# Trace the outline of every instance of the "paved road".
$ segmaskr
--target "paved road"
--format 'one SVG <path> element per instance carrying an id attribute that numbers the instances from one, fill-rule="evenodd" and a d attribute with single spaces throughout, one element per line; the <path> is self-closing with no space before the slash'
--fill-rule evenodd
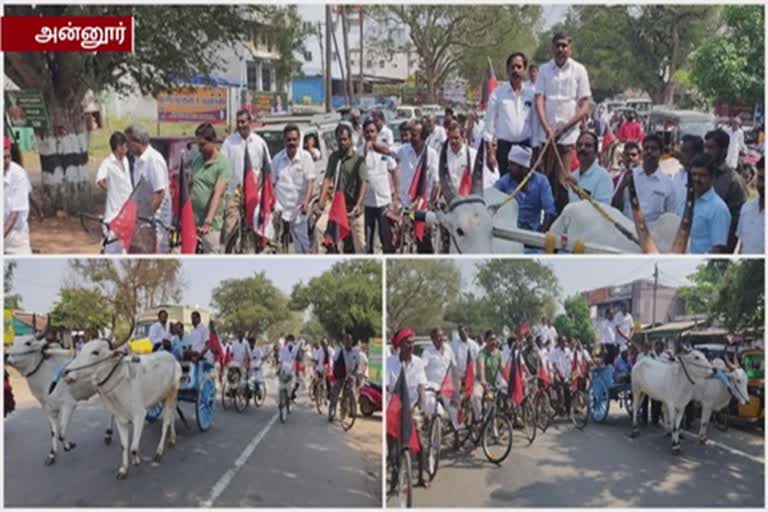
<path id="1" fill-rule="evenodd" d="M 177 447 L 168 450 L 162 463 L 158 465 L 150 461 L 159 440 L 159 426 L 145 428 L 141 446 L 143 465 L 130 467 L 128 480 L 116 481 L 115 473 L 120 460 L 119 441 L 106 448 L 102 440 L 108 416 L 96 397 L 78 409 L 73 419 L 70 436 L 78 445 L 73 452 L 60 454 L 55 466 L 45 467 L 43 462 L 48 451 L 48 423 L 39 407 L 16 379 L 13 383 L 20 407 L 5 420 L 5 506 L 74 507 L 99 506 L 124 507 L 192 507 L 203 506 L 226 507 L 381 507 L 381 416 L 359 420 L 347 434 L 337 425 L 331 425 L 307 404 L 306 393 L 300 392 L 299 403 L 284 425 L 279 422 L 275 398 L 276 382 L 269 382 L 271 394 L 262 408 L 249 407 L 243 414 L 219 408 L 214 427 L 207 433 L 197 432 L 192 404 L 181 404 L 185 414 L 191 421 L 193 430 L 188 430 L 177 420 Z"/>
<path id="2" fill-rule="evenodd" d="M 621 410 L 602 425 L 590 423 L 584 431 L 577 431 L 567 423 L 560 423 L 543 434 L 539 433 L 533 445 L 513 444 L 513 451 L 502 467 L 496 467 L 485 459 L 481 449 L 457 454 L 448 447 L 447 456 L 431 488 L 414 490 L 414 506 L 423 507 L 692 507 L 765 507 L 764 489 L 765 453 L 764 433 L 747 428 L 732 428 L 724 433 L 712 428 L 709 437 L 715 442 L 705 447 L 690 439 L 682 441 L 682 455 L 674 456 L 671 452 L 671 441 L 659 428 L 645 428 L 637 439 L 630 439 L 631 422 Z M 396 506 L 390 498 L 387 505 Z"/>

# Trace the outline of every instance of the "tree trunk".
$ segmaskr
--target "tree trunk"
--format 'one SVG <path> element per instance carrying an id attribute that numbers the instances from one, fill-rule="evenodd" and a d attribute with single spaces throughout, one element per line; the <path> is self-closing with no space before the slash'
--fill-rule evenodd
<path id="1" fill-rule="evenodd" d="M 47 95 L 47 104 L 49 111 L 49 127 L 46 132 L 40 134 L 38 147 L 41 163 L 41 175 L 43 208 L 46 215 L 55 215 L 59 210 L 71 214 L 92 210 L 93 192 L 89 175 L 89 135 L 84 124 L 84 115 L 79 96 L 73 96 L 67 99 L 61 99 L 54 93 Z"/>
<path id="2" fill-rule="evenodd" d="M 347 92 L 348 104 L 351 105 L 353 93 L 350 61 L 349 56 L 349 26 L 347 14 L 348 6 L 344 4 L 341 8 L 341 17 L 344 54 L 344 63 L 346 70 L 346 75 L 345 88 Z"/>
<path id="3" fill-rule="evenodd" d="M 331 33 L 335 52 L 337 56 L 337 60 L 340 70 L 342 82 L 345 84 L 345 93 L 347 101 L 347 105 L 351 105 L 350 100 L 346 87 L 345 68 L 342 61 L 337 40 L 336 33 L 336 23 L 332 23 Z"/>

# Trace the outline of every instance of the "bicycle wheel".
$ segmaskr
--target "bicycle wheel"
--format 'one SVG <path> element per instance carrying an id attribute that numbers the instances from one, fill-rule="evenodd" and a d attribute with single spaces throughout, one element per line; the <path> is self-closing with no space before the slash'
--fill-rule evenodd
<path id="1" fill-rule="evenodd" d="M 526 398 L 518 409 L 521 415 L 521 421 L 524 427 L 523 432 L 528 441 L 529 445 L 533 443 L 535 439 L 537 431 L 536 411 L 532 401 L 528 398 Z"/>
<path id="2" fill-rule="evenodd" d="M 316 382 L 309 386 L 308 387 L 308 396 L 311 404 L 314 400 L 315 402 L 316 392 L 317 382 Z"/>
<path id="3" fill-rule="evenodd" d="M 589 398 L 586 391 L 581 390 L 575 392 L 571 398 L 570 411 L 570 418 L 576 428 L 582 430 L 587 425 L 589 417 Z"/>
<path id="4" fill-rule="evenodd" d="M 222 388 L 222 393 L 221 398 L 222 406 L 225 410 L 231 408 L 233 400 L 232 397 L 232 392 L 227 381 Z"/>
<path id="5" fill-rule="evenodd" d="M 406 449 L 401 452 L 401 453 L 398 465 L 398 481 L 397 488 L 399 508 L 408 508 L 412 507 L 412 472 L 410 452 Z"/>
<path id="6" fill-rule="evenodd" d="M 441 425 L 441 421 L 439 416 L 435 415 L 432 419 L 429 431 L 429 436 L 427 450 L 427 471 L 430 481 L 432 481 L 436 475 L 439 467 L 439 462 L 442 438 Z"/>
<path id="7" fill-rule="evenodd" d="M 489 461 L 499 465 L 506 459 L 510 452 L 512 447 L 513 426 L 510 418 L 504 415 L 500 415 L 493 412 L 490 417 L 485 421 L 482 433 L 482 443 L 483 451 Z"/>
<path id="8" fill-rule="evenodd" d="M 342 428 L 346 431 L 350 430 L 355 423 L 356 415 L 356 401 L 354 395 L 351 391 L 347 390 L 342 401 L 340 417 Z"/>
<path id="9" fill-rule="evenodd" d="M 283 389 L 280 391 L 279 408 L 279 414 L 281 423 L 285 423 L 287 418 L 287 410 L 288 398 L 287 391 Z"/>
<path id="10" fill-rule="evenodd" d="M 539 428 L 542 432 L 546 432 L 550 425 L 552 420 L 552 408 L 550 403 L 548 394 L 542 392 L 537 394 L 534 403 L 536 421 Z"/>
<path id="11" fill-rule="evenodd" d="M 254 405 L 257 407 L 261 407 L 263 404 L 266 397 L 266 383 L 264 382 L 259 383 L 257 392 L 253 396 Z"/>
<path id="12" fill-rule="evenodd" d="M 234 403 L 235 409 L 238 413 L 242 413 L 247 407 L 249 402 L 250 396 L 248 390 L 243 386 L 239 386 L 234 392 Z"/>

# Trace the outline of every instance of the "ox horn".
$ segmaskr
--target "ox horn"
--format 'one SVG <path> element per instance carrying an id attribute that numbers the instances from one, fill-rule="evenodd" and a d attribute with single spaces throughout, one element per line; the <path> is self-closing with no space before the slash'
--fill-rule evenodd
<path id="1" fill-rule="evenodd" d="M 486 143 L 484 139 L 481 139 L 477 152 L 472 174 L 472 185 L 471 194 L 482 196 L 483 194 L 483 168 L 485 164 Z"/>
<path id="2" fill-rule="evenodd" d="M 630 203 L 632 211 L 633 219 L 643 253 L 648 254 L 652 254 L 659 253 L 656 244 L 649 230 L 643 213 L 640 207 L 634 180 L 633 172 L 628 175 L 629 183 L 629 189 Z"/>
<path id="3" fill-rule="evenodd" d="M 46 326 L 44 330 L 40 335 L 36 335 L 36 339 L 38 340 L 42 340 L 46 338 L 50 332 L 51 326 L 50 316 L 46 314 Z M 34 315 L 33 316 L 33 330 L 36 323 L 36 319 Z"/>
<path id="4" fill-rule="evenodd" d="M 120 347 L 130 340 L 131 337 L 135 328 L 135 318 L 132 318 L 130 327 L 128 332 L 126 336 L 122 339 L 118 341 L 115 341 L 114 336 L 114 329 L 112 335 L 113 340 L 110 344 L 112 349 L 116 349 Z"/>
<path id="5" fill-rule="evenodd" d="M 439 166 L 439 177 L 443 195 L 449 206 L 456 196 L 456 191 L 448 171 L 447 158 L 447 154 L 448 142 L 446 141 L 443 145 L 440 155 Z"/>
<path id="6" fill-rule="evenodd" d="M 694 189 L 692 180 L 690 170 L 686 170 L 687 175 L 686 196 L 685 206 L 682 218 L 674 239 L 670 252 L 678 254 L 686 253 L 691 230 L 694 206 Z"/>

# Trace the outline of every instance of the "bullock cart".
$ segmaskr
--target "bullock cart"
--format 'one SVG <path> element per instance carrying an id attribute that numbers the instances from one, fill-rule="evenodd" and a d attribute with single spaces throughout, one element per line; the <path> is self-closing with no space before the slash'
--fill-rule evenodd
<path id="1" fill-rule="evenodd" d="M 628 415 L 632 417 L 632 397 L 631 378 L 624 382 L 617 382 L 615 378 L 613 366 L 607 365 L 591 369 L 591 382 L 589 388 L 590 409 L 592 420 L 597 423 L 602 423 L 606 421 L 609 412 L 611 399 L 618 401 L 620 408 L 624 408 Z"/>
<path id="2" fill-rule="evenodd" d="M 185 361 L 181 362 L 182 374 L 178 396 L 178 402 L 186 402 L 194 404 L 198 429 L 202 432 L 206 432 L 213 426 L 216 410 L 216 389 L 214 380 L 211 373 L 214 367 L 209 361 L 201 360 L 197 362 Z M 161 417 L 163 408 L 162 404 L 157 404 L 147 409 L 146 419 L 149 423 L 153 423 Z M 183 415 L 179 409 L 180 414 L 185 422 Z"/>

